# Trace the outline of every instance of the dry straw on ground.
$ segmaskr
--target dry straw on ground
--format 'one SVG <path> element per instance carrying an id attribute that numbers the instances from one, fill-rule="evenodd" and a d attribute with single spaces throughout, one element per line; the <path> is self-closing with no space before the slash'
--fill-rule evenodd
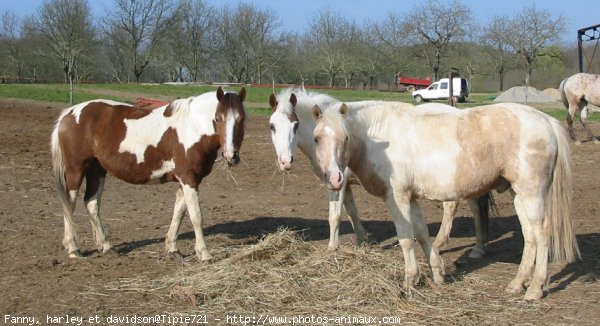
<path id="1" fill-rule="evenodd" d="M 189 302 L 191 308 L 187 313 L 200 311 L 210 316 L 222 316 L 226 314 L 285 316 L 368 316 L 379 317 L 388 316 L 399 317 L 403 324 L 473 324 L 506 322 L 523 313 L 523 309 L 531 313 L 532 318 L 546 308 L 544 303 L 527 304 L 520 301 L 521 296 L 516 297 L 505 294 L 493 280 L 484 280 L 472 275 L 462 275 L 458 279 L 448 278 L 448 284 L 436 287 L 428 280 L 429 272 L 427 266 L 421 261 L 420 266 L 424 275 L 422 283 L 408 297 L 402 288 L 403 268 L 400 248 L 391 249 L 343 247 L 333 253 L 304 240 L 299 233 L 287 230 L 281 230 L 262 239 L 254 245 L 213 251 L 216 257 L 213 263 L 193 263 L 180 270 L 177 275 L 158 280 L 121 284 L 121 290 L 147 288 L 147 293 L 157 294 L 168 290 L 170 300 Z"/>

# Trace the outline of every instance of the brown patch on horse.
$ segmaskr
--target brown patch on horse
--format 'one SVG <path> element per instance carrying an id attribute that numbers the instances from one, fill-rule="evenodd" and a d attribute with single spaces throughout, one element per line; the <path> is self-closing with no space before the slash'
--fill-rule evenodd
<path id="1" fill-rule="evenodd" d="M 464 118 L 459 121 L 457 128 L 457 136 L 461 149 L 457 162 L 457 168 L 454 181 L 459 197 L 468 198 L 480 196 L 497 187 L 505 186 L 506 182 L 512 182 L 518 179 L 519 175 L 518 156 L 521 126 L 518 117 L 504 110 L 500 110 L 488 107 L 484 109 L 472 109 Z M 506 157 L 513 157 L 514 161 L 505 161 Z"/>
<path id="2" fill-rule="evenodd" d="M 171 117 L 173 114 L 173 107 L 171 102 L 165 109 L 164 113 L 163 111 L 163 116 L 166 117 Z"/>

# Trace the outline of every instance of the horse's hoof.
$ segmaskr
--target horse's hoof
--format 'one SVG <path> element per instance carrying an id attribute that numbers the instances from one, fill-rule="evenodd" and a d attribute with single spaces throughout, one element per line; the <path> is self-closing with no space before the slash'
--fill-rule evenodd
<path id="1" fill-rule="evenodd" d="M 107 242 L 100 246 L 99 246 L 98 250 L 99 252 L 104 254 L 112 250 L 115 250 L 110 243 L 111 242 Z"/>
<path id="2" fill-rule="evenodd" d="M 581 146 L 582 144 L 582 142 L 580 141 L 575 141 L 574 144 L 578 146 Z"/>
<path id="3" fill-rule="evenodd" d="M 177 251 L 172 251 L 167 253 L 167 257 L 168 257 L 173 260 L 178 260 L 183 258 L 183 256 L 179 250 L 175 250 Z"/>
<path id="4" fill-rule="evenodd" d="M 483 258 L 486 254 L 485 250 L 476 246 L 471 250 L 471 251 L 468 256 L 469 258 L 474 259 L 479 259 Z"/>
<path id="5" fill-rule="evenodd" d="M 68 257 L 74 259 L 83 258 L 83 256 L 80 250 L 78 249 L 69 253 L 68 252 Z"/>
<path id="6" fill-rule="evenodd" d="M 213 259 L 212 255 L 210 253 L 206 252 L 205 253 L 197 254 L 197 259 L 201 262 L 207 262 Z"/>
<path id="7" fill-rule="evenodd" d="M 117 249 L 116 249 L 112 247 L 107 250 L 102 252 L 103 255 L 110 257 L 116 257 L 120 256 L 120 254 Z"/>
<path id="8" fill-rule="evenodd" d="M 543 292 L 542 290 L 529 288 L 523 298 L 526 301 L 539 301 L 543 296 Z"/>
<path id="9" fill-rule="evenodd" d="M 593 141 L 595 145 L 600 145 L 600 140 L 599 140 L 595 138 L 594 137 Z"/>
<path id="10" fill-rule="evenodd" d="M 513 294 L 519 294 L 523 292 L 523 288 L 521 285 L 515 286 L 509 285 L 505 290 L 506 293 Z"/>
<path id="11" fill-rule="evenodd" d="M 433 280 L 434 284 L 439 285 L 443 285 L 445 283 L 445 279 L 444 278 L 443 273 L 439 272 L 441 273 L 433 273 Z"/>

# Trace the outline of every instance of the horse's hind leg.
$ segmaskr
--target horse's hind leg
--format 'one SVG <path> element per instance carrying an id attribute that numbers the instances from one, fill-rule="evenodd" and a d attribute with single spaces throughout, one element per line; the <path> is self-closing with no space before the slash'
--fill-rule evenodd
<path id="1" fill-rule="evenodd" d="M 518 218 L 520 222 L 524 240 L 524 247 L 521 262 L 516 276 L 509 284 L 505 291 L 512 293 L 522 293 L 525 282 L 531 279 L 536 258 L 536 238 L 531 223 L 532 220 L 542 220 L 541 211 L 543 206 L 536 200 L 531 198 L 524 198 L 524 196 L 517 194 L 514 198 L 514 203 Z"/>
<path id="2" fill-rule="evenodd" d="M 576 136 L 575 134 L 573 125 L 575 113 L 576 113 L 578 109 L 578 105 L 571 105 L 571 103 L 567 109 L 566 119 L 567 121 L 567 127 L 571 140 L 577 144 Z"/>
<path id="3" fill-rule="evenodd" d="M 65 193 L 60 195 L 63 201 L 64 223 L 64 235 L 62 243 L 66 250 L 69 258 L 78 258 L 82 256 L 80 251 L 76 243 L 77 237 L 73 217 L 78 193 L 83 179 L 83 175 L 81 171 L 70 169 L 65 169 Z"/>
<path id="4" fill-rule="evenodd" d="M 468 202 L 474 217 L 476 236 L 476 244 L 469 254 L 469 258 L 476 259 L 482 258 L 486 254 L 485 245 L 488 241 L 489 221 L 489 199 L 490 193 L 487 194 L 475 199 L 470 199 Z"/>
<path id="5" fill-rule="evenodd" d="M 350 218 L 356 237 L 356 241 L 359 246 L 365 243 L 367 243 L 368 239 L 367 233 L 364 228 L 360 220 L 358 215 L 358 211 L 356 205 L 350 185 L 346 185 L 344 201 L 344 207 L 346 212 Z"/>
<path id="6" fill-rule="evenodd" d="M 165 239 L 166 250 L 168 255 L 180 256 L 180 253 L 176 245 L 176 242 L 179 228 L 186 208 L 185 203 L 183 191 L 180 186 L 176 194 L 176 200 L 174 206 L 173 215 L 171 223 Z"/>
<path id="7" fill-rule="evenodd" d="M 447 201 L 443 203 L 443 216 L 440 228 L 437 235 L 433 245 L 439 249 L 443 247 L 447 244 L 452 226 L 453 221 L 458 205 L 458 201 Z"/>
<path id="8" fill-rule="evenodd" d="M 590 127 L 589 126 L 587 119 L 588 108 L 587 107 L 587 102 L 584 100 L 582 100 L 580 106 L 581 111 L 580 112 L 580 118 L 579 116 L 580 121 L 584 128 L 587 134 L 589 140 L 593 140 L 595 144 L 600 144 L 600 141 L 594 137 L 593 133 Z"/>
<path id="9" fill-rule="evenodd" d="M 106 176 L 106 172 L 96 160 L 86 172 L 86 189 L 84 197 L 84 202 L 89 216 L 96 245 L 98 251 L 105 253 L 111 249 L 112 247 L 110 243 L 106 238 L 107 236 L 103 225 L 100 218 L 100 212 L 101 198 L 104 186 Z"/>

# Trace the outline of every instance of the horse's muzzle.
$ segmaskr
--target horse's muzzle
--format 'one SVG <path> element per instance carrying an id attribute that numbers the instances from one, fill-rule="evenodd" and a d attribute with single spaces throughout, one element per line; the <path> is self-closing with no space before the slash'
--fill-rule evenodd
<path id="1" fill-rule="evenodd" d="M 340 190 L 342 187 L 344 182 L 344 178 L 343 174 L 339 171 L 336 171 L 332 173 L 327 173 L 325 177 L 325 181 L 329 190 L 336 191 Z"/>
<path id="2" fill-rule="evenodd" d="M 225 155 L 225 153 L 222 153 L 222 155 L 228 166 L 230 166 L 237 165 L 240 161 L 239 151 L 235 151 L 232 157 L 229 160 Z"/>

